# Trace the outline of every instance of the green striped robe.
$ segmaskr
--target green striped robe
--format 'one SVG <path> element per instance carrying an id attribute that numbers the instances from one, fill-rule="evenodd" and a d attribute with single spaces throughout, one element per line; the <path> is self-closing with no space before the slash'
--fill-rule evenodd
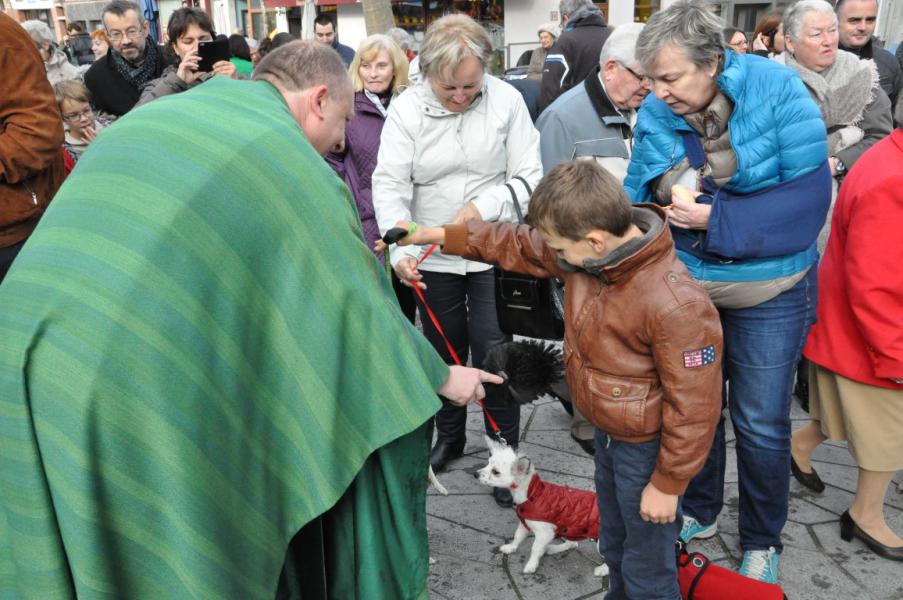
<path id="1" fill-rule="evenodd" d="M 305 139 L 278 91 L 266 83 L 215 78 L 199 87 L 137 109 L 101 134 L 64 185 L 0 288 L 0 598 L 251 599 L 278 597 L 400 600 L 425 596 L 428 554 L 424 510 L 430 417 L 440 405 L 434 392 L 449 373 L 439 356 L 398 310 L 390 283 L 364 243 L 351 195 Z M 289 541 L 303 530 L 283 571 Z"/>

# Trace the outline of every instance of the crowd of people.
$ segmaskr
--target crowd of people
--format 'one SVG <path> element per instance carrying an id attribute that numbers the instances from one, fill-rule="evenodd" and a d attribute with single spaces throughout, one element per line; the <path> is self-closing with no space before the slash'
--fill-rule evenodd
<path id="1" fill-rule="evenodd" d="M 825 491 L 811 456 L 824 440 L 845 440 L 860 471 L 855 498 L 839 521 L 840 535 L 889 560 L 903 561 L 903 540 L 884 519 L 884 495 L 903 462 L 903 241 L 896 231 L 903 205 L 903 52 L 893 56 L 874 36 L 877 0 L 801 0 L 763 18 L 752 34 L 728 26 L 700 0 L 680 0 L 643 23 L 609 26 L 591 0 L 560 0 L 561 22 L 541 25 L 524 80 L 508 81 L 491 75 L 492 44 L 485 28 L 465 15 L 449 14 L 431 24 L 418 50 L 402 28 L 368 36 L 356 50 L 338 43 L 335 20 L 320 14 L 310 42 L 282 32 L 259 41 L 218 34 L 204 10 L 185 6 L 171 14 L 163 45 L 152 38 L 139 4 L 114 0 L 103 8 L 103 28 L 89 34 L 73 24 L 63 45 L 42 21 L 19 23 L 0 13 L 0 63 L 11 82 L 0 95 L 0 443 L 0 596 L 71 597 L 104 593 L 125 597 L 423 598 L 428 567 L 424 477 L 462 456 L 467 440 L 467 404 L 480 400 L 486 407 L 485 431 L 518 448 L 521 415 L 493 374 L 480 370 L 491 347 L 512 339 L 498 322 L 494 266 L 563 282 L 565 378 L 553 392 L 572 415 L 571 437 L 594 459 L 601 526 L 598 547 L 610 568 L 609 599 L 680 599 L 673 543 L 715 536 L 724 502 L 727 417 L 736 433 L 741 575 L 777 584 L 792 476 L 815 494 Z M 794 394 L 809 410 L 812 422 L 792 432 L 790 414 Z M 229 52 L 207 61 L 201 47 L 220 39 Z M 389 247 L 380 238 L 397 226 L 408 234 Z M 511 507 L 511 493 L 492 487 L 495 504 Z"/>

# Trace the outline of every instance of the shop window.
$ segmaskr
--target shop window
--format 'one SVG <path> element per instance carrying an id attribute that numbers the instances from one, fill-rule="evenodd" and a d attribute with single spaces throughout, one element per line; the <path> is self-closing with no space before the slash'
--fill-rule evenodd
<path id="1" fill-rule="evenodd" d="M 746 32 L 748 35 L 754 32 L 758 23 L 770 10 L 770 4 L 765 3 L 761 4 L 738 4 L 734 6 L 734 26 Z"/>
<path id="2" fill-rule="evenodd" d="M 638 0 L 635 2 L 634 19 L 635 22 L 643 23 L 647 22 L 650 16 L 661 9 L 661 4 L 660 0 Z"/>
<path id="3" fill-rule="evenodd" d="M 609 4 L 608 0 L 603 2 L 594 2 L 595 6 L 603 13 L 604 20 L 608 23 L 609 15 Z"/>
<path id="4" fill-rule="evenodd" d="M 432 22 L 448 14 L 466 14 L 482 25 L 487 31 L 493 44 L 494 54 L 490 67 L 490 71 L 497 74 L 504 70 L 504 53 L 505 47 L 504 24 L 504 0 L 432 0 L 428 2 L 396 0 L 392 0 L 392 4 L 396 25 L 407 30 L 415 40 L 415 50 L 418 51 L 425 31 Z"/>

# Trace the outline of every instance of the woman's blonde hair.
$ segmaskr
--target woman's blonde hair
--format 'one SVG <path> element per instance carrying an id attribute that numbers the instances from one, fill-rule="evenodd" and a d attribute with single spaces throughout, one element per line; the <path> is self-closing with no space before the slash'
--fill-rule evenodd
<path id="1" fill-rule="evenodd" d="M 435 75 L 441 76 L 447 72 L 453 72 L 462 61 L 470 57 L 477 57 L 485 72 L 489 65 L 493 49 L 491 41 L 485 29 L 470 17 L 459 14 L 453 14 L 441 18 L 432 24 L 427 30 L 419 58 L 421 71 L 426 78 Z"/>
<path id="2" fill-rule="evenodd" d="M 362 41 L 349 68 L 352 85 L 355 92 L 362 92 L 365 86 L 359 72 L 361 63 L 374 60 L 378 54 L 380 50 L 384 50 L 389 54 L 393 67 L 394 76 L 391 89 L 393 93 L 398 91 L 410 85 L 408 77 L 409 65 L 406 55 L 394 40 L 385 34 L 373 34 Z"/>
<path id="3" fill-rule="evenodd" d="M 57 103 L 61 111 L 63 102 L 67 100 L 81 102 L 90 103 L 92 97 L 90 92 L 83 82 L 78 80 L 63 80 L 54 85 L 54 92 Z"/>

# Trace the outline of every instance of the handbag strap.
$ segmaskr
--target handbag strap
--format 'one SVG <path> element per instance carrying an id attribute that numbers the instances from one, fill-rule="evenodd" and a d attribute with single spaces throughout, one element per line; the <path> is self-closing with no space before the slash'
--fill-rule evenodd
<path id="1" fill-rule="evenodd" d="M 560 319 L 564 319 L 564 310 L 562 285 L 557 278 L 551 278 L 551 297 L 557 314 Z M 525 224 L 524 217 L 515 192 L 512 185 L 506 182 L 505 185 L 508 189 L 520 224 Z M 511 179 L 519 180 L 523 185 L 527 191 L 529 196 L 532 196 L 532 189 L 528 182 L 521 176 L 515 176 Z"/>
<path id="2" fill-rule="evenodd" d="M 506 182 L 505 184 L 512 198 L 512 200 L 518 219 L 519 224 L 524 224 L 525 222 L 524 216 L 518 200 L 517 195 L 513 187 L 510 183 Z M 514 176 L 513 179 L 519 180 L 527 190 L 528 196 L 532 196 L 532 189 L 528 182 L 522 176 Z"/>

